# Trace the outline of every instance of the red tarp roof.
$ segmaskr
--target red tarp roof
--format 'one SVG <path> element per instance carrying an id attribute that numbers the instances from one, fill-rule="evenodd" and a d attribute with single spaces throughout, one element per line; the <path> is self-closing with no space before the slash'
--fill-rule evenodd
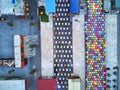
<path id="1" fill-rule="evenodd" d="M 37 82 L 37 90 L 56 90 L 56 79 L 54 78 L 50 79 L 38 79 Z"/>

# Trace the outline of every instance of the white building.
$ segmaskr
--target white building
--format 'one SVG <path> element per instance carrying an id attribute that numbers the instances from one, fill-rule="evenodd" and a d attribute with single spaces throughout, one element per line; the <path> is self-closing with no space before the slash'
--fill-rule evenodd
<path id="1" fill-rule="evenodd" d="M 77 78 L 73 79 L 68 79 L 68 90 L 81 90 L 81 82 L 80 78 Z"/>

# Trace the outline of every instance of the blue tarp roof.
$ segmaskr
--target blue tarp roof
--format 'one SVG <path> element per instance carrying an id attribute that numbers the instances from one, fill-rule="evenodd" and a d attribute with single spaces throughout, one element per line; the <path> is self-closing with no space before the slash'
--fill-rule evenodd
<path id="1" fill-rule="evenodd" d="M 46 13 L 56 12 L 55 11 L 55 9 L 56 5 L 55 0 L 45 0 L 46 8 Z"/>
<path id="2" fill-rule="evenodd" d="M 80 11 L 80 0 L 70 0 L 70 13 L 77 13 L 77 15 Z"/>
<path id="3" fill-rule="evenodd" d="M 12 0 L 12 3 L 15 4 L 15 0 Z"/>
<path id="4" fill-rule="evenodd" d="M 116 8 L 120 8 L 120 0 L 115 0 L 115 2 Z"/>

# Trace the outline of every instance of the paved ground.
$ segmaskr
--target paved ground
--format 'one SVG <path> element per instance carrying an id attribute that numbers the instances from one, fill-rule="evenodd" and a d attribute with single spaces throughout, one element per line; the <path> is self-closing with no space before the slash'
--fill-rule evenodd
<path id="1" fill-rule="evenodd" d="M 105 23 L 106 27 L 105 25 L 106 31 L 107 33 L 106 34 L 107 38 L 106 36 L 106 68 L 110 68 L 110 70 L 107 69 L 106 72 L 106 79 L 107 83 L 106 81 L 107 87 L 109 87 L 112 89 L 110 90 L 115 90 L 117 89 L 112 86 L 117 86 L 117 82 L 114 81 L 117 81 L 117 77 L 118 79 L 117 75 L 114 74 L 114 72 L 117 72 L 117 69 L 114 69 L 112 68 L 117 66 L 117 47 L 118 49 L 117 42 L 117 15 L 105 15 Z"/>
<path id="2" fill-rule="evenodd" d="M 120 47 L 119 49 L 120 45 L 120 15 L 118 15 L 118 56 L 117 54 L 118 58 L 118 68 L 119 66 L 118 70 L 119 68 L 118 75 L 118 90 L 120 90 Z"/>
<path id="3" fill-rule="evenodd" d="M 14 45 L 13 47 L 14 43 L 13 40 L 14 40 L 13 36 L 17 34 L 23 34 L 25 36 L 31 35 L 35 35 L 39 33 L 39 30 L 35 27 L 37 27 L 37 23 L 34 19 L 33 21 L 35 24 L 35 26 L 31 26 L 28 24 L 32 21 L 30 19 L 28 20 L 22 20 L 18 19 L 14 16 L 8 16 L 7 20 L 5 21 L 1 21 L 0 23 L 0 27 L 3 27 L 1 28 L 0 29 L 0 42 L 2 42 L 0 45 L 0 57 L 3 58 L 14 58 Z M 13 27 L 8 26 L 7 23 L 8 22 L 11 21 L 15 24 L 14 25 Z"/>
<path id="4" fill-rule="evenodd" d="M 42 76 L 53 76 L 53 69 L 54 71 L 53 66 L 53 20 L 52 15 L 49 21 L 50 22 L 41 22 L 41 27 L 42 25 L 41 30 L 41 70 Z"/>
<path id="5" fill-rule="evenodd" d="M 31 23 L 31 18 L 28 20 L 24 20 L 18 19 L 14 16 L 8 16 L 7 20 L 3 22 L 0 21 L 0 42 L 3 42 L 0 45 L 0 58 L 14 58 L 14 53 L 13 49 L 14 51 L 13 42 L 13 36 L 16 34 L 24 34 L 25 36 L 32 35 L 38 35 L 39 39 L 40 37 L 40 30 L 38 30 L 38 25 L 37 27 L 39 18 L 37 15 L 37 3 L 36 1 L 38 0 L 26 0 L 29 1 L 30 10 L 29 12 L 32 17 L 32 22 L 36 23 L 35 24 L 35 25 L 31 27 L 29 24 L 30 21 Z M 40 70 L 41 66 L 40 61 L 40 40 L 39 43 L 35 49 L 36 55 L 34 57 L 28 58 L 28 60 L 26 61 L 28 61 L 27 65 L 23 68 L 6 67 L 4 67 L 0 66 L 0 77 L 15 77 L 13 76 L 17 77 L 28 78 L 29 81 L 28 82 L 29 90 L 36 90 L 36 79 L 39 75 L 40 77 L 41 72 Z M 29 70 L 30 72 L 32 68 L 33 69 L 36 68 L 36 72 L 38 72 L 34 75 L 30 75 L 29 72 Z M 13 27 L 9 27 L 7 24 L 7 22 L 8 22 L 11 21 L 15 24 L 14 25 Z M 12 69 L 15 69 L 15 71 L 12 75 L 8 74 L 8 71 Z"/>
<path id="6" fill-rule="evenodd" d="M 0 27 L 3 27 L 1 28 L 0 29 L 0 42 L 2 42 L 2 44 L 0 44 L 0 58 L 13 58 L 14 56 L 14 54 L 13 49 L 14 51 L 13 42 L 14 44 L 13 40 L 13 36 L 16 34 L 24 34 L 26 36 L 35 34 L 34 35 L 38 34 L 36 35 L 38 35 L 39 31 L 37 27 L 38 22 L 37 11 L 36 12 L 37 8 L 36 10 L 37 5 L 36 0 L 33 0 L 29 2 L 30 8 L 30 12 L 29 12 L 30 14 L 33 18 L 33 20 L 29 19 L 30 20 L 24 20 L 18 19 L 14 16 L 7 16 L 7 20 L 5 21 L 0 21 Z M 7 22 L 9 22 L 12 21 L 14 25 L 15 26 L 11 27 L 7 25 Z M 30 26 L 29 24 L 31 21 L 35 23 L 35 24 L 34 26 Z"/>
<path id="7" fill-rule="evenodd" d="M 85 43 L 84 28 L 84 15 L 77 15 L 73 17 L 73 74 L 75 75 L 79 75 L 81 79 L 81 86 L 82 86 L 81 90 L 85 90 Z"/>

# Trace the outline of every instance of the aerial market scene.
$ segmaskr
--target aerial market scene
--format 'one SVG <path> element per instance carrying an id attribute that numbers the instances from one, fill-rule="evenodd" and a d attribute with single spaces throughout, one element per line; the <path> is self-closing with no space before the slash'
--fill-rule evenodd
<path id="1" fill-rule="evenodd" d="M 120 0 L 0 0 L 0 90 L 120 90 L 120 54 L 120 18 Z"/>

